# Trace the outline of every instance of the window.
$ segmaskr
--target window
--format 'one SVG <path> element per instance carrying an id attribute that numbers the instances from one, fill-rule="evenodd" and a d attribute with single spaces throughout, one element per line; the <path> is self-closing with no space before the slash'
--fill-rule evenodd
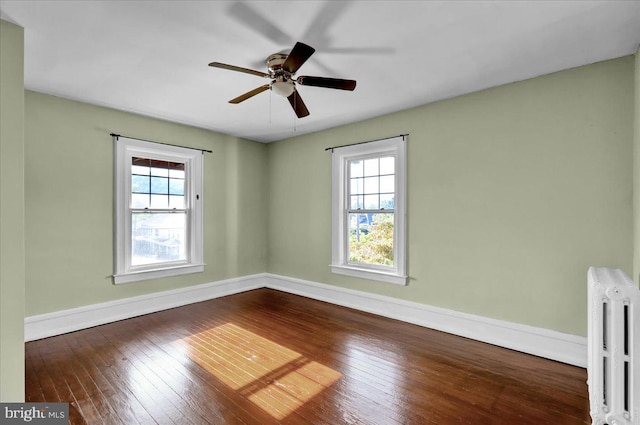
<path id="1" fill-rule="evenodd" d="M 405 233 L 405 174 L 405 142 L 402 136 L 395 138 L 338 148 L 333 150 L 333 213 L 332 258 L 331 271 L 335 273 L 383 281 L 398 284 L 406 284 Z"/>
<path id="2" fill-rule="evenodd" d="M 115 193 L 116 197 L 115 228 L 115 267 L 114 280 L 116 284 L 204 271 L 203 246 L 202 152 L 195 150 L 130 139 L 118 136 L 116 141 L 115 166 Z"/>

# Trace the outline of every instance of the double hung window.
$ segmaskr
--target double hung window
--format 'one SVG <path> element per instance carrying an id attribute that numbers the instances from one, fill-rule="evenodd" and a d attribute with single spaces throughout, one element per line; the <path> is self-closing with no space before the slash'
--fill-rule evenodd
<path id="1" fill-rule="evenodd" d="M 333 229 L 332 272 L 400 284 L 406 284 L 405 247 L 405 144 L 403 136 L 380 141 L 334 149 L 333 156 Z"/>
<path id="2" fill-rule="evenodd" d="M 115 226 L 115 284 L 203 271 L 203 254 L 202 219 L 203 215 L 202 182 L 202 153 L 195 150 L 129 139 L 119 136 L 116 141 L 115 176 L 116 209 Z"/>

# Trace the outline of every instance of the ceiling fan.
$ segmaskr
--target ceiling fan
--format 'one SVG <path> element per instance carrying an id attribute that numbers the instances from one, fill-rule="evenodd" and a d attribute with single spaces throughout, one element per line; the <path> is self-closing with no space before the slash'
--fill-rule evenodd
<path id="1" fill-rule="evenodd" d="M 298 118 L 308 116 L 309 112 L 296 88 L 295 84 L 353 91 L 356 85 L 356 81 L 352 80 L 310 76 L 301 76 L 294 79 L 294 75 L 298 70 L 311 56 L 315 52 L 314 48 L 298 41 L 289 54 L 283 53 L 276 53 L 269 56 L 266 61 L 268 73 L 218 62 L 212 62 L 208 66 L 251 74 L 271 79 L 270 83 L 260 86 L 229 101 L 229 103 L 238 104 L 262 92 L 270 89 L 275 93 L 288 99 Z"/>

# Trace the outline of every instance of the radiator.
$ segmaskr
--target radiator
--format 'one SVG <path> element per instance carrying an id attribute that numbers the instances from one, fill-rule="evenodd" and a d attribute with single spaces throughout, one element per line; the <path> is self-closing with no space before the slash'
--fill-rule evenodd
<path id="1" fill-rule="evenodd" d="M 622 270 L 591 267 L 588 272 L 588 382 L 591 418 L 593 425 L 640 425 L 640 291 L 634 282 Z"/>

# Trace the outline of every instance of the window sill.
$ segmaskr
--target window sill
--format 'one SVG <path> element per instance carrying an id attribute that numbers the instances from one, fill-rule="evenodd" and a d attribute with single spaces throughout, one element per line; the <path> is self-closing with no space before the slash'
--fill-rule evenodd
<path id="1" fill-rule="evenodd" d="M 330 265 L 331 271 L 332 273 L 367 279 L 380 281 L 393 284 L 402 285 L 407 285 L 409 277 L 387 272 L 340 265 Z"/>
<path id="2" fill-rule="evenodd" d="M 160 269 L 149 270 L 132 272 L 113 275 L 114 284 L 121 284 L 145 280 L 175 276 L 187 274 L 203 272 L 205 264 L 190 264 L 188 265 L 184 265 L 171 267 Z"/>

